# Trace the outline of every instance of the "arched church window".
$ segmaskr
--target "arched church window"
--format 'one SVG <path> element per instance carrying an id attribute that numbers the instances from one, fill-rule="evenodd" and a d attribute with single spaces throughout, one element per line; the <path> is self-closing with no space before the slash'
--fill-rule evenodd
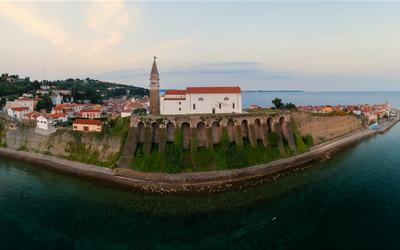
<path id="1" fill-rule="evenodd" d="M 200 101 L 204 101 L 204 98 L 201 97 L 197 99 Z"/>
<path id="2" fill-rule="evenodd" d="M 224 101 L 228 101 L 229 99 L 229 97 L 225 97 L 224 100 Z"/>

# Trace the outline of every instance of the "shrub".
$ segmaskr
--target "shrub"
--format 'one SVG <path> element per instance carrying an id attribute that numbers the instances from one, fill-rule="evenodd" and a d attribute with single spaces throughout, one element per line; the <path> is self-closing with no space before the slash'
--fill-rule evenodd
<path id="1" fill-rule="evenodd" d="M 301 138 L 305 145 L 308 145 L 306 146 L 310 147 L 314 145 L 313 137 L 310 135 L 306 135 Z"/>
<path id="2" fill-rule="evenodd" d="M 268 135 L 268 140 L 270 147 L 277 147 L 279 143 L 279 135 L 275 132 L 269 132 Z"/>

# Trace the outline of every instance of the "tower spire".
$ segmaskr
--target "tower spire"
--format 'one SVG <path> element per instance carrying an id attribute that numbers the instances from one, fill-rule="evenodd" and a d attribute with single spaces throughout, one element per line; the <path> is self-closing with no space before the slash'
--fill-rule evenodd
<path id="1" fill-rule="evenodd" d="M 154 56 L 154 59 L 150 75 L 150 81 L 158 81 L 159 79 L 159 75 L 157 67 L 156 58 L 156 56 Z"/>
<path id="2" fill-rule="evenodd" d="M 159 82 L 159 75 L 156 62 L 156 56 L 154 56 L 154 59 L 152 67 L 150 74 L 150 114 L 155 115 L 159 115 L 160 113 L 160 107 Z"/>

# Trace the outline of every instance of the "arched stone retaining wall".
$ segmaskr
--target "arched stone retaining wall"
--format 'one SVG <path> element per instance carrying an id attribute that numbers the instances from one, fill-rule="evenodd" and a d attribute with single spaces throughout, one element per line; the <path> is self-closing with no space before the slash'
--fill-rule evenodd
<path id="1" fill-rule="evenodd" d="M 273 113 L 251 114 L 250 113 L 242 114 L 208 115 L 190 115 L 168 116 L 131 116 L 130 126 L 135 129 L 137 134 L 133 143 L 143 143 L 144 147 L 144 153 L 149 154 L 154 144 L 158 145 L 159 150 L 162 151 L 166 143 L 174 143 L 176 138 L 176 133 L 181 133 L 181 142 L 184 149 L 194 149 L 191 146 L 194 140 L 196 140 L 194 146 L 211 148 L 216 144 L 221 142 L 224 131 L 226 131 L 229 141 L 236 143 L 239 147 L 248 142 L 251 146 L 255 147 L 260 143 L 268 148 L 268 134 L 275 131 L 279 136 L 279 140 L 278 144 L 282 152 L 284 152 L 284 143 L 288 144 L 294 153 L 296 149 L 293 134 L 290 123 L 291 121 L 290 113 L 281 112 Z"/>

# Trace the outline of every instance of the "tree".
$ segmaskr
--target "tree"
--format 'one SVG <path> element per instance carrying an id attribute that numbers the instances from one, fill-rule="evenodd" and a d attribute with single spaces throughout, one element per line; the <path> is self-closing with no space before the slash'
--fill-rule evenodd
<path id="1" fill-rule="evenodd" d="M 296 105 L 292 103 L 286 103 L 285 106 L 286 109 L 291 110 L 295 110 L 296 109 Z"/>
<path id="2" fill-rule="evenodd" d="M 50 111 L 51 110 L 53 105 L 52 104 L 51 98 L 47 95 L 44 95 L 38 102 L 36 106 L 36 110 L 40 111 L 40 110 L 44 109 L 48 111 Z"/>
<path id="3" fill-rule="evenodd" d="M 141 115 L 146 114 L 147 113 L 146 109 L 142 108 L 138 108 L 134 110 L 133 110 L 132 114 Z"/>
<path id="4" fill-rule="evenodd" d="M 282 103 L 282 99 L 278 98 L 274 98 L 276 99 L 272 100 L 272 102 L 274 105 L 276 109 L 282 109 L 286 106 Z"/>

